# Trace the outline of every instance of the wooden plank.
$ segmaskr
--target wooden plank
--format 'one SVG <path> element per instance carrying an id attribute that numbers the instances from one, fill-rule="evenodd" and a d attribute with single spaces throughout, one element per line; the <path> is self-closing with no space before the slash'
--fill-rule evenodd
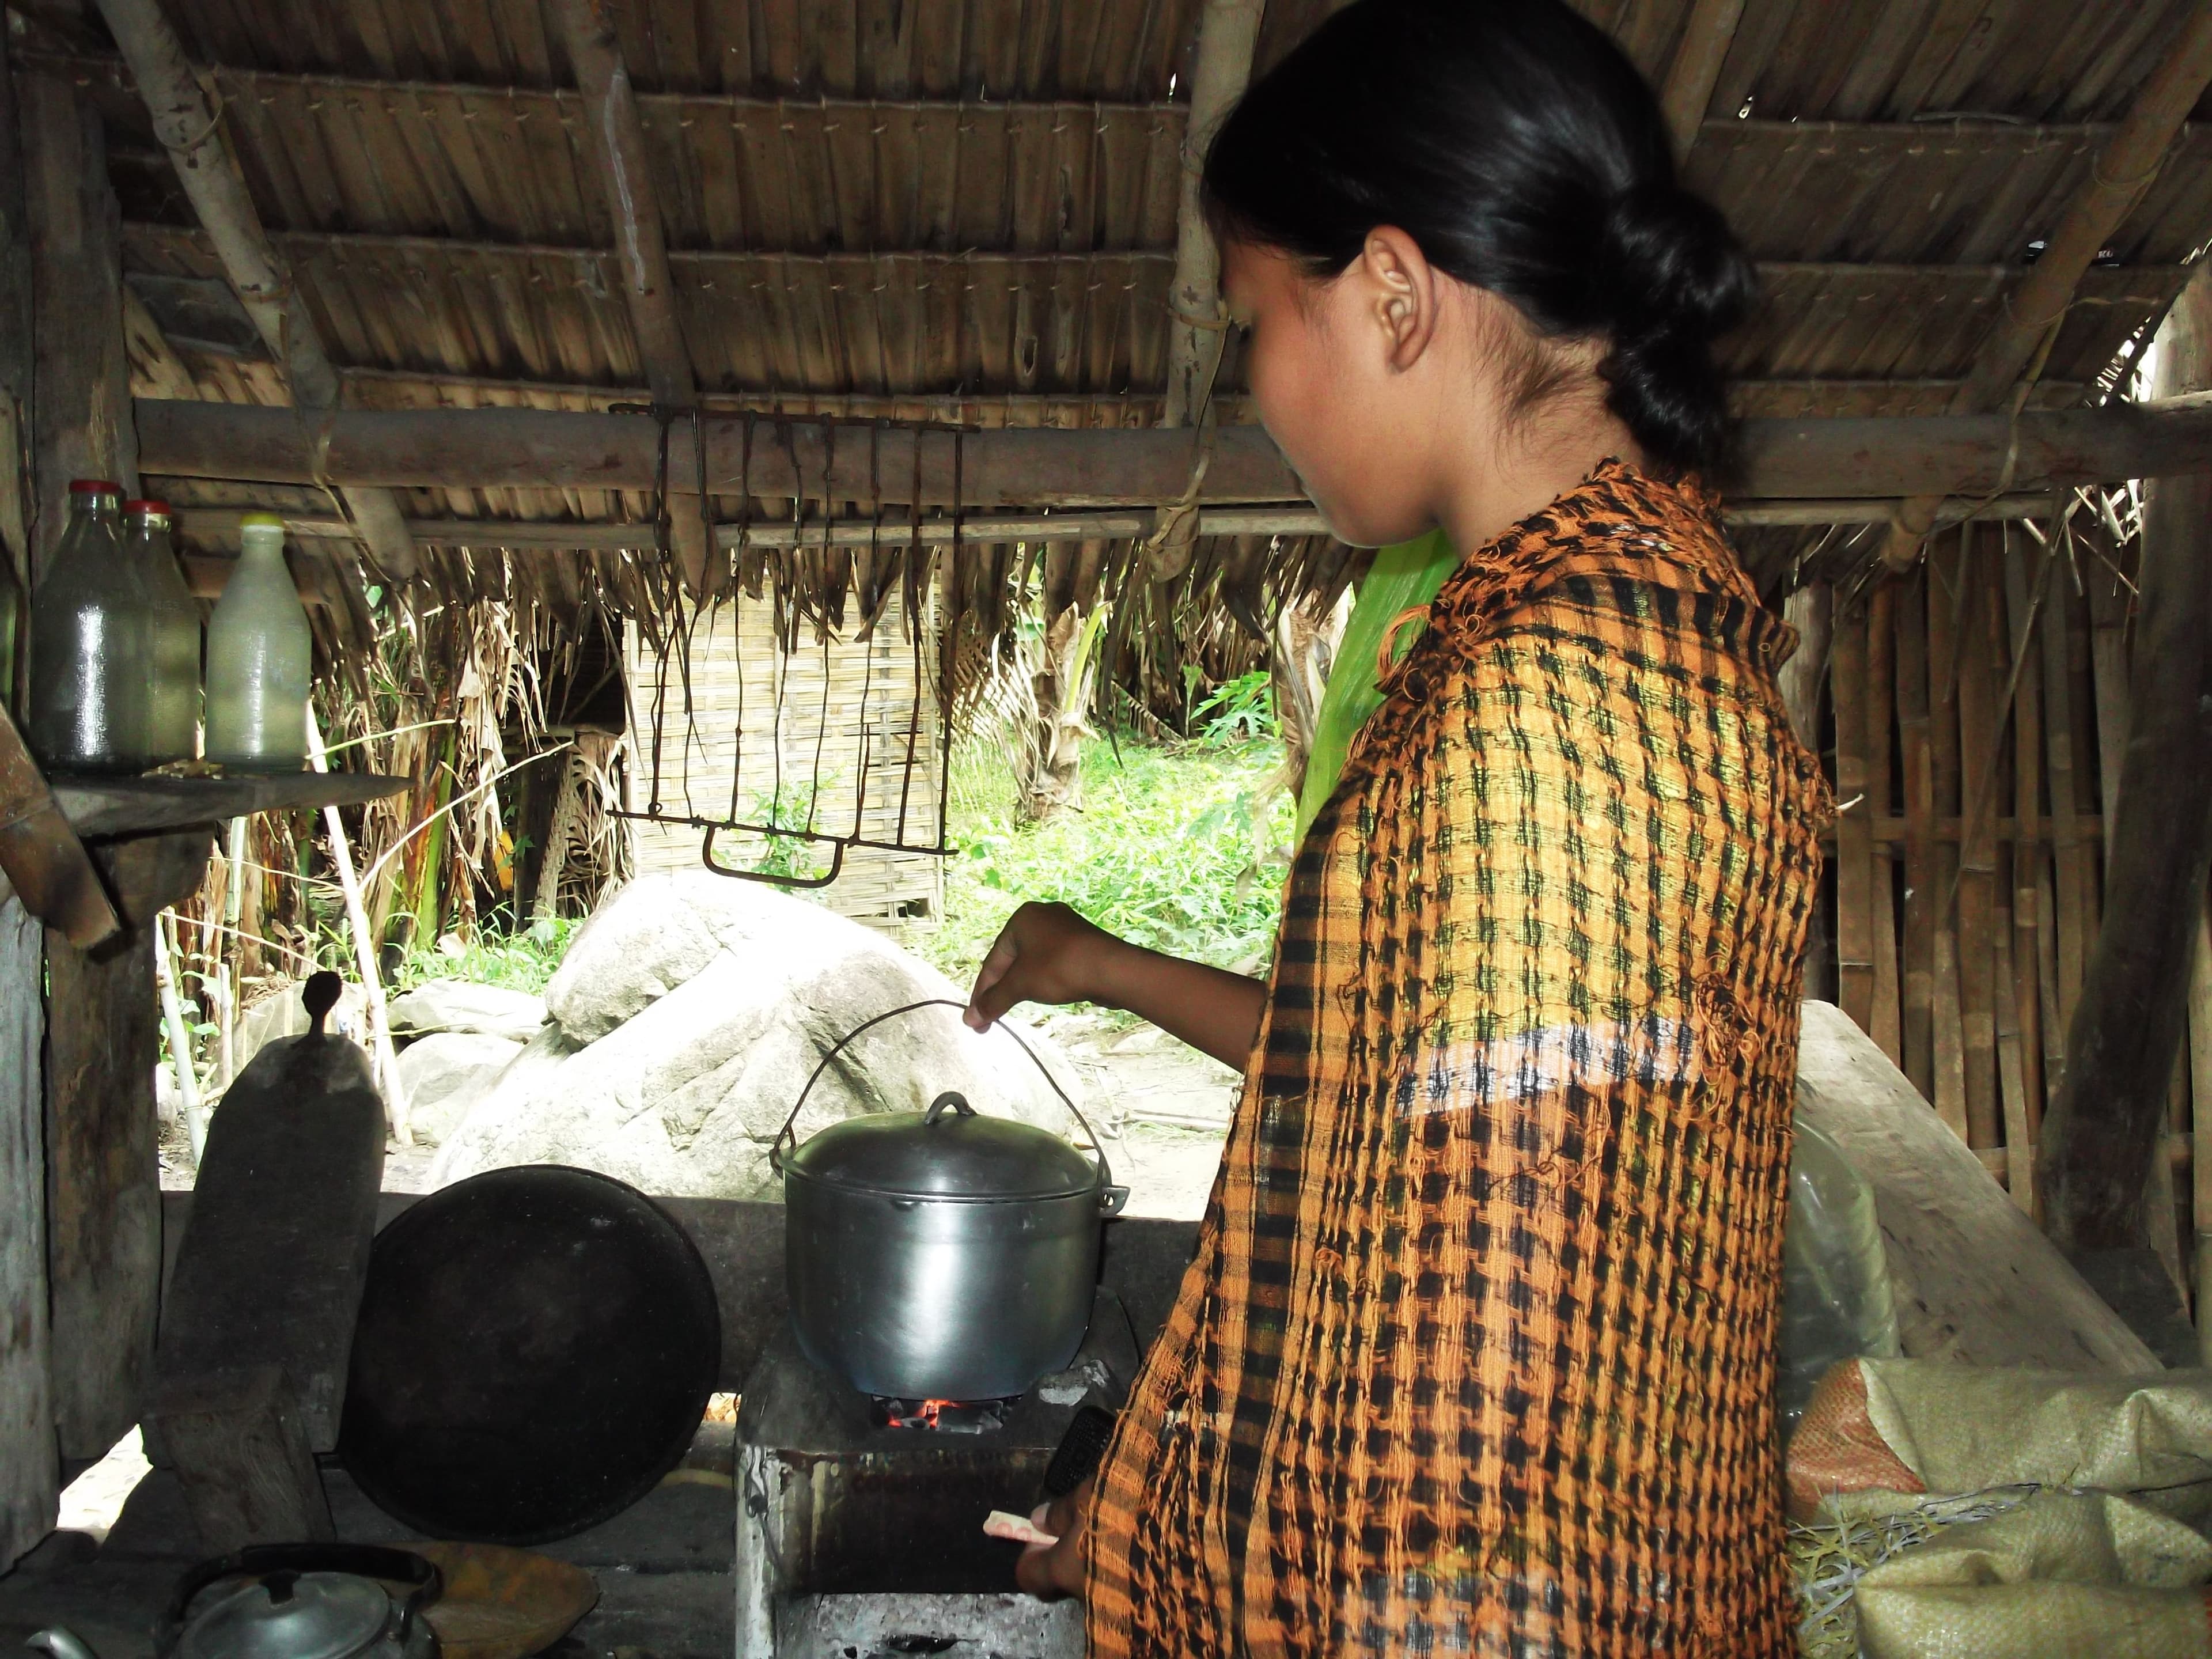
<path id="1" fill-rule="evenodd" d="M 1960 611 L 1971 604 L 1973 589 L 1962 584 L 1960 538 L 1955 532 L 1932 546 L 1928 557 L 1929 744 L 1936 809 L 1946 814 L 1962 813 L 1959 686 Z M 1944 1121 L 1969 1146 L 1973 1144 L 1969 1117 L 1960 981 L 1957 908 L 1949 897 L 1958 884 L 1961 861 L 1959 848 L 1938 842 L 1932 862 L 1931 923 L 1934 944 L 1934 1104 Z"/>
<path id="2" fill-rule="evenodd" d="M 1933 767 L 1928 666 L 1928 571 L 1925 566 L 1901 580 L 1896 613 L 1895 663 L 1902 793 L 1907 830 L 1904 849 L 1904 929 L 1901 1016 L 1902 1068 L 1924 1097 L 1932 1100 L 1935 1089 L 1934 1014 L 1936 892 Z"/>
<path id="3" fill-rule="evenodd" d="M 11 1195 L 0 1210 L 0 1574 L 41 1540 L 55 1521 L 58 1474 L 52 1406 L 40 1050 L 45 1030 L 40 928 L 16 900 L 0 901 L 0 1190 Z"/>
<path id="4" fill-rule="evenodd" d="M 392 796 L 409 787 L 410 779 L 366 774 L 324 774 L 306 771 L 276 775 L 209 778 L 147 777 L 113 779 L 62 775 L 51 781 L 56 799 L 78 834 L 89 837 L 127 836 L 219 821 L 266 811 L 353 805 Z"/>
<path id="5" fill-rule="evenodd" d="M 297 1402 L 277 1364 L 225 1368 L 164 1386 L 149 1413 L 149 1424 L 169 1450 L 202 1552 L 211 1558 L 253 1544 L 331 1540 L 337 1534 Z"/>
<path id="6" fill-rule="evenodd" d="M 1895 614 L 1898 585 L 1887 579 L 1878 583 L 1869 601 L 1867 664 L 1867 788 L 1869 807 L 1886 816 L 1894 811 Z M 1874 988 L 1870 1035 L 1893 1064 L 1902 1065 L 1901 990 L 1894 891 L 1896 861 L 1887 843 L 1876 843 L 1869 915 Z"/>
<path id="7" fill-rule="evenodd" d="M 2028 542 L 2007 526 L 2002 533 L 2002 583 L 2008 627 L 2008 664 L 2015 688 L 2011 707 L 2014 830 L 2010 836 L 2009 903 L 2013 919 L 2011 959 L 2014 988 L 2014 1029 L 2017 1034 L 2026 1119 L 2030 1142 L 2039 1137 L 2041 1115 L 2045 1097 L 2043 1065 L 2042 995 L 2039 982 L 2046 957 L 2041 887 L 2046 881 L 2050 853 L 2033 838 L 2018 834 L 2017 825 L 2034 822 L 2042 809 L 2044 744 L 2039 647 L 2035 631 L 2047 592 L 2040 583 L 2030 583 L 2028 568 L 2014 544 Z M 2037 574 L 2056 574 L 2045 565 Z"/>
<path id="8" fill-rule="evenodd" d="M 2212 401 L 2185 399 L 2020 416 L 1745 422 L 1742 498 L 1796 500 L 1820 495 L 1884 500 L 1921 488 L 1970 496 L 2074 482 L 2188 474 L 2212 469 Z M 502 408 L 340 411 L 330 418 L 322 470 L 329 483 L 351 487 L 650 489 L 658 475 L 658 426 L 642 416 Z M 1179 498 L 1188 482 L 1190 439 L 1170 431 L 981 431 L 965 440 L 964 504 L 977 507 L 1153 502 Z M 288 410 L 227 404 L 140 400 L 136 417 L 146 470 L 163 475 L 317 483 L 315 444 Z M 1287 501 L 1300 498 L 1296 481 L 1261 430 L 1223 428 L 1200 497 L 1206 501 Z M 710 483 L 726 492 L 740 480 L 743 422 L 720 414 L 706 421 Z M 922 495 L 931 504 L 951 501 L 952 442 L 941 435 L 923 441 Z M 913 474 L 913 438 L 893 431 L 883 441 L 884 499 L 898 501 Z M 861 507 L 876 498 L 865 454 L 846 454 L 830 475 L 831 495 Z M 797 483 L 780 444 L 753 458 L 757 493 L 789 495 Z M 676 446 L 669 459 L 672 489 L 696 491 L 697 470 L 688 446 Z M 818 437 L 799 434 L 800 471 L 818 495 L 823 459 Z"/>
<path id="9" fill-rule="evenodd" d="M 1941 1123 L 1911 1085 L 1837 1009 L 1810 1001 L 1804 1007 L 1796 1099 L 1797 1114 L 1833 1138 L 1875 1191 L 1905 1355 L 1975 1364 L 2142 1374 L 2160 1370 L 2157 1360 L 1990 1179 L 1978 1158 Z"/>

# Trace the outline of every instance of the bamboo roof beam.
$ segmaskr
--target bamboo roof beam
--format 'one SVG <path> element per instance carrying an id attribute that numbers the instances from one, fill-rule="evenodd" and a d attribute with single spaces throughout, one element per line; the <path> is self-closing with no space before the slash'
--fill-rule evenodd
<path id="1" fill-rule="evenodd" d="M 662 213 L 634 88 L 609 15 L 600 0 L 556 0 L 553 8 L 560 35 L 587 106 L 600 178 L 615 231 L 627 308 L 653 403 L 666 411 L 691 411 L 697 407 L 698 386 L 678 310 Z M 671 533 L 687 585 L 695 594 L 708 591 L 710 539 L 695 501 L 671 510 Z"/>
<path id="2" fill-rule="evenodd" d="M 101 13 L 126 60 L 152 117 L 155 131 L 245 310 L 288 380 L 298 418 L 326 416 L 340 404 L 340 380 L 290 272 L 264 228 L 237 161 L 224 141 L 218 118 L 185 58 L 182 46 L 155 0 L 100 0 Z M 397 504 L 380 488 L 339 485 L 339 493 L 375 561 L 394 577 L 412 577 L 418 564 Z"/>
<path id="3" fill-rule="evenodd" d="M 1168 384 L 1163 424 L 1172 428 L 1193 425 L 1200 416 L 1223 347 L 1226 318 L 1220 295 L 1219 252 L 1205 222 L 1200 188 L 1206 147 L 1249 82 L 1265 0 L 1206 0 L 1199 21 L 1191 77 L 1191 106 L 1182 146 L 1176 270 L 1171 289 Z"/>
<path id="4" fill-rule="evenodd" d="M 1703 123 L 1744 10 L 1745 0 L 1696 0 L 1662 88 L 1660 102 L 1678 161 L 1686 161 Z"/>
<path id="5" fill-rule="evenodd" d="M 135 405 L 142 471 L 156 475 L 386 487 L 651 489 L 659 476 L 659 433 L 653 422 L 636 416 L 498 408 L 337 411 L 311 435 L 286 410 L 236 404 L 140 399 Z M 1734 500 L 1988 496 L 2081 483 L 2212 471 L 2212 394 L 2141 404 L 2008 416 L 1747 421 L 1743 467 Z M 702 421 L 710 491 L 835 499 L 869 509 L 878 501 L 903 503 L 918 471 L 923 505 L 952 506 L 956 476 L 963 511 L 1150 504 L 1176 498 L 1188 485 L 1189 440 L 1164 428 L 870 429 L 826 449 L 819 423 L 793 422 L 784 441 L 745 443 L 746 417 L 713 414 Z M 1261 428 L 1220 428 L 1197 498 L 1206 504 L 1280 503 L 1298 499 L 1296 478 Z M 668 447 L 669 486 L 696 493 L 700 481 L 691 445 Z"/>
<path id="6" fill-rule="evenodd" d="M 2190 13 L 2179 38 L 2146 82 L 2043 249 L 2011 294 L 1990 335 L 1983 342 L 1972 371 L 1953 395 L 1951 413 L 1978 416 L 2016 401 L 2021 386 L 2031 383 L 2084 276 L 2110 238 L 2151 186 L 2196 105 L 2212 82 L 2212 3 L 2198 3 Z M 1885 561 L 1896 569 L 1908 568 L 1917 557 L 1934 520 L 1937 499 L 1923 495 L 1904 501 L 1884 549 Z"/>

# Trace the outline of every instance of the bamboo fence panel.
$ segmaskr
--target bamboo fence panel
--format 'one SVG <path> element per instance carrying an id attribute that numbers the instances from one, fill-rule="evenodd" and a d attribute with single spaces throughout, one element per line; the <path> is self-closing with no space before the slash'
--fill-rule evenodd
<path id="1" fill-rule="evenodd" d="M 1837 799 L 1833 934 L 1840 1004 L 1893 1058 L 2024 1210 L 2038 1216 L 2037 1177 L 2042 1119 L 2063 1074 L 2065 1039 L 2100 921 L 2105 835 L 2126 728 L 2130 551 L 2082 513 L 2069 525 L 1978 526 L 1937 539 L 1922 567 L 1838 605 L 1829 690 Z M 2154 1245 L 2179 1281 L 2212 1261 L 2212 962 L 2197 970 L 2187 1046 L 2179 1066 L 2168 1132 L 2148 1199 Z"/>

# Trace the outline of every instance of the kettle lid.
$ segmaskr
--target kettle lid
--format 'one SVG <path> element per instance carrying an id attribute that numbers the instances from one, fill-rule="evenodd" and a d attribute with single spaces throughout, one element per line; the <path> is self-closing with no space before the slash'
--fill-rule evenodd
<path id="1" fill-rule="evenodd" d="M 926 1112 L 884 1112 L 856 1116 L 816 1133 L 783 1161 L 787 1173 L 841 1190 L 892 1197 L 969 1201 L 1023 1201 L 1082 1195 L 1097 1191 L 1102 1177 L 1096 1164 L 1062 1137 L 1027 1123 L 976 1114 L 962 1096 L 947 1092 Z"/>
<path id="2" fill-rule="evenodd" d="M 350 1659 L 368 1653 L 384 1636 L 393 1606 L 385 1589 L 373 1580 L 346 1573 L 317 1571 L 295 1574 L 280 1571 L 241 1587 L 210 1606 L 186 1626 L 176 1650 L 178 1659 Z"/>

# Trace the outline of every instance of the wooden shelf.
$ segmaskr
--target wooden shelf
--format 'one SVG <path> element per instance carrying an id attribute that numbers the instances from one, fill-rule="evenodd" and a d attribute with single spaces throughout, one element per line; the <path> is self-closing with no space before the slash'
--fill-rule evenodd
<path id="1" fill-rule="evenodd" d="M 208 823 L 264 811 L 359 804 L 398 793 L 409 786 L 405 777 L 307 771 L 275 775 L 245 775 L 217 779 L 147 776 L 130 778 L 55 774 L 48 781 L 56 800 L 79 835 L 86 839 L 132 835 Z"/>

